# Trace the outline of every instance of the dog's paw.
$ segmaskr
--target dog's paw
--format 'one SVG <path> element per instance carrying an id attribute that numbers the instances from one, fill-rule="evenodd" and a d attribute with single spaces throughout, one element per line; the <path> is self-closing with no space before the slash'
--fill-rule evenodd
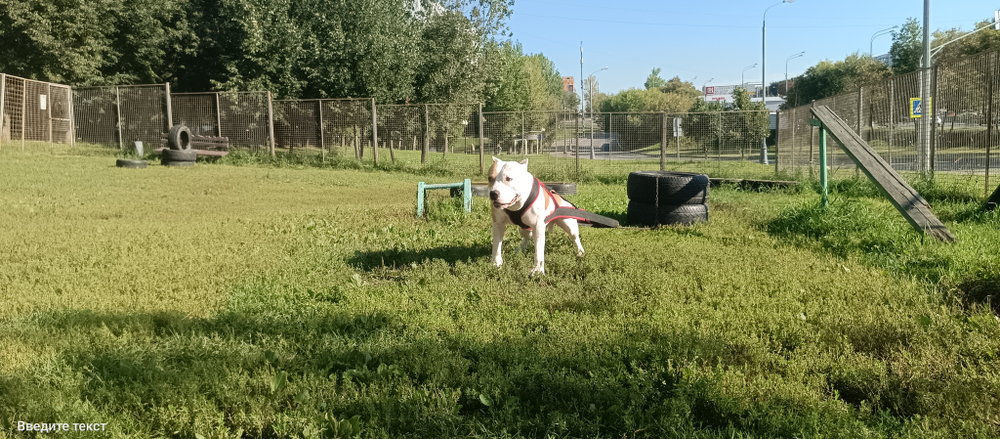
<path id="1" fill-rule="evenodd" d="M 536 267 L 529 273 L 529 277 L 534 277 L 539 276 L 545 274 L 545 272 L 544 267 Z"/>
<path id="2" fill-rule="evenodd" d="M 501 258 L 495 258 L 493 262 L 496 267 L 501 267 L 503 263 L 503 259 Z"/>

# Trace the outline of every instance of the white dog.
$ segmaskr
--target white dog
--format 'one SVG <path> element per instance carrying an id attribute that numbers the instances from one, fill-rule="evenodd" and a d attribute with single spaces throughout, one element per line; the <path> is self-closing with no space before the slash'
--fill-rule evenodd
<path id="1" fill-rule="evenodd" d="M 501 266 L 503 262 L 501 248 L 507 224 L 519 226 L 522 238 L 521 251 L 526 251 L 529 243 L 529 238 L 533 238 L 535 249 L 535 265 L 530 275 L 544 274 L 544 253 L 546 228 L 549 223 L 554 223 L 568 233 L 576 246 L 578 256 L 583 256 L 584 250 L 580 240 L 578 220 L 573 213 L 578 211 L 572 204 L 549 190 L 527 171 L 527 159 L 520 162 L 505 162 L 493 156 L 493 164 L 488 173 L 490 185 L 489 195 L 493 205 L 492 211 L 493 259 L 497 267 Z M 557 208 L 569 208 L 573 211 L 563 209 L 558 213 L 554 213 Z"/>

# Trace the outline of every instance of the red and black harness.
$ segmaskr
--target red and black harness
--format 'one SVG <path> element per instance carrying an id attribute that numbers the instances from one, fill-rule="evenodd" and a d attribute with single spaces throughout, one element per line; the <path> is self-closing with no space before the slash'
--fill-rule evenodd
<path id="1" fill-rule="evenodd" d="M 556 207 L 553 212 L 546 216 L 544 221 L 546 225 L 557 219 L 568 218 L 576 219 L 579 223 L 596 227 L 615 228 L 619 227 L 619 221 L 578 208 L 567 200 L 572 207 L 564 207 L 560 206 L 556 195 L 535 177 L 531 191 L 520 209 L 516 211 L 505 210 L 505 212 L 513 223 L 523 229 L 528 229 L 532 228 L 523 222 L 522 217 L 538 198 L 540 192 L 543 192 Z"/>

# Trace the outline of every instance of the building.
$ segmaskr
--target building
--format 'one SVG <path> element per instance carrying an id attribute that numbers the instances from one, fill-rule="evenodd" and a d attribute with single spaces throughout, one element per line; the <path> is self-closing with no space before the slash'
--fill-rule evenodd
<path id="1" fill-rule="evenodd" d="M 573 76 L 562 76 L 563 86 L 563 91 L 575 92 L 575 80 Z"/>

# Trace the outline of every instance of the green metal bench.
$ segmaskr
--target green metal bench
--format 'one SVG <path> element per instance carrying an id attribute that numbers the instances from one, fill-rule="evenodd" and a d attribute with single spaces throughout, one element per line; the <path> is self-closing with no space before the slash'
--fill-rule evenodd
<path id="1" fill-rule="evenodd" d="M 424 182 L 418 182 L 417 205 L 417 217 L 424 217 L 425 206 L 426 191 L 436 189 L 451 189 L 453 195 L 457 189 L 461 189 L 463 194 L 463 203 L 465 212 L 471 212 L 472 198 L 471 179 L 466 179 L 462 182 L 456 183 L 432 184 L 427 184 Z"/>

